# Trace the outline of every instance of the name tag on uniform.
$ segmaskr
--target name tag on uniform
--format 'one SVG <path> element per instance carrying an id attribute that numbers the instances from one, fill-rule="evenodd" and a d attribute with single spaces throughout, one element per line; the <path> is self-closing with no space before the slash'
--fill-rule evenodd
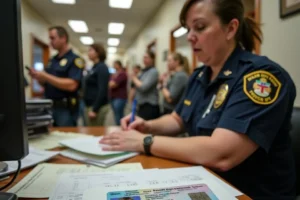
<path id="1" fill-rule="evenodd" d="M 192 102 L 188 100 L 184 100 L 184 105 L 189 106 L 190 106 Z"/>

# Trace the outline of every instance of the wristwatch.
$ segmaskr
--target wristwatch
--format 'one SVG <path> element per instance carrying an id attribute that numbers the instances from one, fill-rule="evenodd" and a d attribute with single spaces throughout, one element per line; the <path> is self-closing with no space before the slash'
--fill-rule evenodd
<path id="1" fill-rule="evenodd" d="M 153 142 L 153 136 L 151 135 L 149 135 L 145 137 L 143 141 L 143 143 L 145 154 L 149 156 L 152 155 L 151 152 L 151 150 L 150 149 Z"/>

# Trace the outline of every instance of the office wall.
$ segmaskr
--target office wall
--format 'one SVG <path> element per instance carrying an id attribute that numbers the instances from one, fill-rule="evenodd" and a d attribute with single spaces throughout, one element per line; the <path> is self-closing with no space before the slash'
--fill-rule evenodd
<path id="1" fill-rule="evenodd" d="M 160 72 L 164 72 L 166 69 L 166 61 L 163 61 L 163 52 L 169 49 L 169 43 L 170 37 L 169 39 L 170 32 L 175 26 L 179 24 L 179 14 L 184 2 L 183 0 L 165 0 L 165 2 L 141 32 L 134 43 L 130 47 L 125 54 L 125 59 L 129 61 L 130 65 L 137 63 L 143 65 L 143 55 L 146 49 L 147 45 L 156 39 L 156 66 Z"/>
<path id="2" fill-rule="evenodd" d="M 289 72 L 293 79 L 296 85 L 297 89 L 298 96 L 295 102 L 295 106 L 300 106 L 300 57 L 300 38 L 299 40 L 300 32 L 300 13 L 297 14 L 282 20 L 280 17 L 279 8 L 279 1 L 266 1 L 262 0 L 262 8 L 261 19 L 263 24 L 262 28 L 264 35 L 264 39 L 263 43 L 261 47 L 261 54 L 267 56 L 278 63 Z"/>
<path id="3" fill-rule="evenodd" d="M 30 36 L 34 35 L 37 38 L 45 43 L 48 43 L 48 27 L 51 25 L 46 21 L 33 10 L 30 7 L 26 2 L 27 1 L 22 1 L 21 6 L 21 11 L 22 33 L 22 38 L 23 58 L 23 62 L 24 66 L 26 65 L 30 66 L 32 63 L 32 46 L 31 41 L 32 37 Z M 31 91 L 29 87 L 26 90 L 26 96 L 29 97 L 31 96 Z M 24 73 L 27 80 L 30 81 L 30 78 L 26 70 L 24 70 Z"/>

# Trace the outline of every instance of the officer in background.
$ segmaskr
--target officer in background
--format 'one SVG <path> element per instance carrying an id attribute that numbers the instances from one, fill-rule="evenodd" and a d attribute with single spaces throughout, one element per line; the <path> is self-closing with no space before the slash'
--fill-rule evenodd
<path id="1" fill-rule="evenodd" d="M 64 27 L 58 26 L 53 27 L 49 28 L 49 36 L 51 45 L 54 49 L 58 51 L 58 54 L 53 57 L 44 71 L 37 71 L 31 67 L 30 71 L 30 75 L 39 81 L 39 83 L 43 85 L 45 89 L 45 98 L 53 100 L 53 112 L 54 126 L 76 126 L 79 112 L 79 107 L 78 92 L 82 75 L 82 71 L 84 66 L 84 62 L 78 55 L 74 54 L 68 44 L 69 40 L 69 36 L 67 32 Z"/>

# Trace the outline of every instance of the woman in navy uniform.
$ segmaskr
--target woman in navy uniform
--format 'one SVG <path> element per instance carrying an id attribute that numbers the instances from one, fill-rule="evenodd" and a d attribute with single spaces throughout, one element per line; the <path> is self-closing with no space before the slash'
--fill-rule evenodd
<path id="1" fill-rule="evenodd" d="M 67 31 L 63 27 L 59 26 L 55 26 L 50 28 L 49 29 L 49 37 L 51 42 L 51 46 L 58 51 L 58 54 L 50 60 L 48 65 L 45 69 L 45 71 L 37 71 L 33 68 L 30 68 L 30 75 L 37 80 L 44 86 L 45 90 L 45 98 L 53 100 L 53 112 L 54 126 L 76 126 L 79 113 L 79 107 L 78 92 L 81 79 L 82 75 L 82 70 L 84 66 L 83 60 L 71 50 L 68 44 L 69 38 Z"/>
<path id="2" fill-rule="evenodd" d="M 173 113 L 155 120 L 147 121 L 138 118 L 132 123 L 128 125 L 130 115 L 121 120 L 123 130 L 106 136 L 99 142 L 110 145 L 106 150 L 137 151 L 156 156 L 202 165 L 212 169 L 226 180 L 253 199 L 295 199 L 295 171 L 289 135 L 290 118 L 296 93 L 295 86 L 288 73 L 277 64 L 266 57 L 258 56 L 251 53 L 254 48 L 254 37 L 260 41 L 260 30 L 253 20 L 244 17 L 244 8 L 241 0 L 233 0 L 229 1 L 221 0 L 189 0 L 185 3 L 180 16 L 181 24 L 188 28 L 188 39 L 199 60 L 206 64 L 192 74 L 184 97 Z M 184 130 L 188 132 L 190 137 L 186 138 L 174 138 L 164 136 L 174 136 Z"/>

